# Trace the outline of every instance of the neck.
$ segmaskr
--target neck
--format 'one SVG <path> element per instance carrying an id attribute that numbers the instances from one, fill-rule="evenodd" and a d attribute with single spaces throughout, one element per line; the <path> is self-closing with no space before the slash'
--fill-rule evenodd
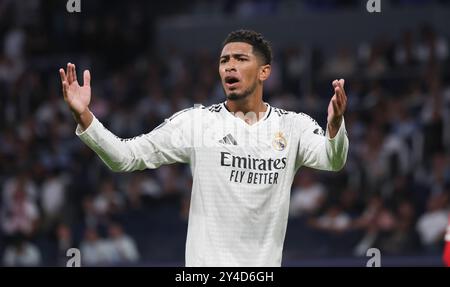
<path id="1" fill-rule="evenodd" d="M 235 100 L 226 100 L 225 104 L 230 112 L 236 113 L 237 112 L 241 112 L 245 114 L 251 112 L 258 114 L 261 112 L 265 112 L 267 110 L 267 106 L 263 103 L 262 96 L 257 97 L 256 95 L 251 95 L 243 99 Z"/>
<path id="2" fill-rule="evenodd" d="M 226 100 L 225 104 L 229 111 L 249 124 L 252 124 L 260 120 L 264 115 L 267 110 L 267 105 L 262 101 L 262 97 L 249 96 L 243 99 L 237 100 Z M 253 116 L 256 115 L 256 118 Z"/>

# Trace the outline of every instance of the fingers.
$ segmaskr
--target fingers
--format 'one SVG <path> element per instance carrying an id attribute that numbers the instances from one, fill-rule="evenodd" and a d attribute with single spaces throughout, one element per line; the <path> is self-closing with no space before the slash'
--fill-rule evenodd
<path id="1" fill-rule="evenodd" d="M 67 80 L 69 85 L 73 83 L 73 82 L 77 82 L 76 74 L 75 65 L 69 62 L 67 65 Z"/>
<path id="2" fill-rule="evenodd" d="M 75 73 L 76 73 L 75 69 L 75 65 L 73 64 L 69 64 L 70 76 L 70 83 L 72 83 L 76 81 L 76 78 Z"/>
<path id="3" fill-rule="evenodd" d="M 72 82 L 77 82 L 77 77 L 76 73 L 75 64 L 71 64 L 72 68 Z"/>
<path id="4" fill-rule="evenodd" d="M 334 80 L 332 83 L 332 85 L 335 89 L 338 85 L 338 80 Z"/>
<path id="5" fill-rule="evenodd" d="M 91 78 L 90 72 L 89 70 L 85 70 L 83 74 L 83 85 L 86 86 L 90 86 L 90 82 Z"/>
<path id="6" fill-rule="evenodd" d="M 60 68 L 59 71 L 61 79 L 61 83 L 64 83 L 62 82 L 67 81 L 67 79 L 64 69 Z"/>
<path id="7" fill-rule="evenodd" d="M 66 70 L 67 72 L 67 80 L 68 84 L 71 84 L 72 82 L 72 76 L 71 67 L 71 63 L 68 63 L 67 66 Z"/>
<path id="8" fill-rule="evenodd" d="M 341 81 L 335 80 L 332 82 L 333 88 L 334 86 L 334 91 L 336 98 L 337 101 L 339 105 L 343 102 L 342 93 L 343 89 L 341 87 Z"/>
<path id="9" fill-rule="evenodd" d="M 344 111 L 346 106 L 347 100 L 346 94 L 344 88 L 345 80 L 343 79 L 339 79 L 341 80 L 334 80 L 332 84 L 334 88 L 336 97 L 337 97 L 337 102 L 340 107 L 341 107 Z"/>
<path id="10" fill-rule="evenodd" d="M 61 79 L 63 93 L 64 99 L 67 99 L 67 85 L 68 85 L 67 81 L 67 77 L 65 73 L 64 69 L 61 68 L 59 71 Z"/>
<path id="11" fill-rule="evenodd" d="M 347 100 L 346 94 L 344 88 L 345 81 L 344 79 L 340 79 L 338 82 L 338 86 L 340 87 L 341 92 L 340 94 L 342 97 L 343 102 L 346 104 Z"/>
<path id="12" fill-rule="evenodd" d="M 68 88 L 69 86 L 67 80 L 64 80 L 62 83 L 62 88 L 64 100 L 66 100 L 67 102 L 68 96 Z"/>
<path id="13" fill-rule="evenodd" d="M 337 99 L 337 101 L 340 107 L 344 105 L 345 104 L 344 93 L 343 89 L 341 88 L 340 84 L 337 85 L 339 86 L 335 88 L 335 92 Z"/>
<path id="14" fill-rule="evenodd" d="M 67 100 L 68 98 L 68 93 L 69 83 L 68 85 L 67 81 L 65 81 L 62 83 L 63 93 L 64 99 Z"/>
<path id="15" fill-rule="evenodd" d="M 333 98 L 335 103 L 339 106 L 337 107 L 341 107 L 343 102 L 342 99 L 341 94 L 341 90 L 339 86 L 338 86 L 336 87 L 335 88 L 335 94 Z"/>

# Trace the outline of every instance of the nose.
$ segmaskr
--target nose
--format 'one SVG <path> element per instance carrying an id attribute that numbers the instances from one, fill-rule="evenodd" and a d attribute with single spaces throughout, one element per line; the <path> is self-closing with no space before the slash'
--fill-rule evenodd
<path id="1" fill-rule="evenodd" d="M 225 72 L 236 72 L 236 69 L 233 67 L 227 67 L 226 69 L 225 67 Z"/>
<path id="2" fill-rule="evenodd" d="M 226 66 L 225 68 L 225 72 L 230 72 L 234 71 L 235 73 L 236 69 L 234 64 L 231 60 Z"/>

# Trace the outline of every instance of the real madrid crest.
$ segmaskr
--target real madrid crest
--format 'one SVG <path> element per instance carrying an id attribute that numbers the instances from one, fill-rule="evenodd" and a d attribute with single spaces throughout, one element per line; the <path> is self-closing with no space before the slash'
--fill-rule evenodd
<path id="1" fill-rule="evenodd" d="M 283 151 L 286 147 L 287 146 L 287 142 L 282 132 L 277 132 L 273 141 L 272 144 L 275 150 L 279 151 Z"/>

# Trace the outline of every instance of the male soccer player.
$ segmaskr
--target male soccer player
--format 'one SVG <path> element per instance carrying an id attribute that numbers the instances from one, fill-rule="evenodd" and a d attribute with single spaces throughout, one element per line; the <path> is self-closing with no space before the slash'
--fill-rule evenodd
<path id="1" fill-rule="evenodd" d="M 231 32 L 224 41 L 219 61 L 219 73 L 226 98 L 225 102 L 207 107 L 200 106 L 180 111 L 149 133 L 127 140 L 119 138 L 106 129 L 88 109 L 91 95 L 89 70 L 84 71 L 84 84 L 79 86 L 74 65 L 68 62 L 67 71 L 60 69 L 64 98 L 71 110 L 77 123 L 76 135 L 94 151 L 112 171 L 121 172 L 153 168 L 177 162 L 189 163 L 193 174 L 193 181 L 186 247 L 185 266 L 280 266 L 287 222 L 291 187 L 295 173 L 301 165 L 323 170 L 338 171 L 345 165 L 349 145 L 343 117 L 347 100 L 344 90 L 344 79 L 333 81 L 334 93 L 328 106 L 327 128 L 325 133 L 315 120 L 303 113 L 290 112 L 274 107 L 263 101 L 263 83 L 270 76 L 272 55 L 270 46 L 261 34 L 246 29 Z"/>

